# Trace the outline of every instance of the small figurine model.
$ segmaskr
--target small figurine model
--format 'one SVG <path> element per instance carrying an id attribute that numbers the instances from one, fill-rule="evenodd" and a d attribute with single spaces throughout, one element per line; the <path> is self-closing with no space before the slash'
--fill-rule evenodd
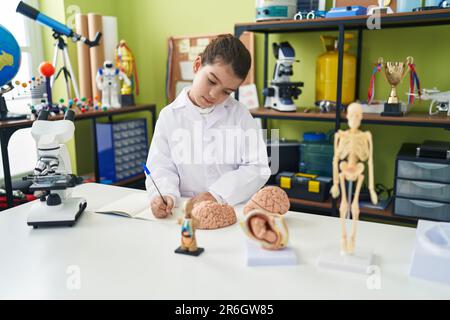
<path id="1" fill-rule="evenodd" d="M 184 254 L 194 256 L 199 256 L 204 250 L 203 248 L 199 248 L 197 245 L 195 233 L 196 229 L 196 220 L 193 218 L 190 210 L 186 210 L 185 206 L 185 217 L 178 222 L 181 224 L 181 246 L 175 250 L 175 253 Z"/>
<path id="2" fill-rule="evenodd" d="M 102 106 L 108 108 L 110 107 L 115 108 L 120 108 L 121 104 L 119 100 L 119 92 L 120 80 L 124 80 L 125 83 L 131 85 L 131 82 L 125 73 L 114 67 L 113 62 L 109 61 L 105 61 L 103 67 L 99 69 L 97 74 L 96 81 L 98 89 L 102 91 Z"/>
<path id="3" fill-rule="evenodd" d="M 364 162 L 368 161 L 369 187 L 370 195 L 372 203 L 376 204 L 378 200 L 374 185 L 373 150 L 372 136 L 370 132 L 363 132 L 359 130 L 363 115 L 362 106 L 358 103 L 352 103 L 348 108 L 347 114 L 349 129 L 345 131 L 340 130 L 335 136 L 334 148 L 333 171 L 333 185 L 331 192 L 334 199 L 338 198 L 341 192 L 340 215 L 342 227 L 341 246 L 341 254 L 353 254 L 355 247 L 356 229 L 359 218 L 360 211 L 359 206 L 359 198 L 364 179 L 364 173 L 365 167 Z M 351 210 L 353 221 L 349 242 L 347 241 L 346 222 L 347 216 Z M 353 201 L 351 200 L 354 181 L 356 185 Z M 349 183 L 348 196 L 347 198 L 346 185 L 347 180 Z"/>

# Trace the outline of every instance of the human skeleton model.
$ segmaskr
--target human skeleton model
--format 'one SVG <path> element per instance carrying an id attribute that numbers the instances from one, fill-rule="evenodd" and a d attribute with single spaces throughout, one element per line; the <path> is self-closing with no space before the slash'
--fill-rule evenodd
<path id="1" fill-rule="evenodd" d="M 348 120 L 349 130 L 344 131 L 340 130 L 335 136 L 334 148 L 333 171 L 333 185 L 331 192 L 333 198 L 338 198 L 341 192 L 340 215 L 342 228 L 341 243 L 341 254 L 354 254 L 357 224 L 359 217 L 359 198 L 364 179 L 364 173 L 365 167 L 364 162 L 368 161 L 369 179 L 369 190 L 372 203 L 376 204 L 378 201 L 374 186 L 373 153 L 373 146 L 371 132 L 363 132 L 359 130 L 363 114 L 361 105 L 357 103 L 353 103 L 348 108 L 347 116 Z M 349 242 L 347 239 L 346 220 L 350 208 L 353 220 Z M 352 189 L 354 181 L 356 185 L 353 201 L 351 201 Z M 349 192 L 347 199 L 346 184 L 347 180 L 349 183 Z"/>
<path id="2" fill-rule="evenodd" d="M 104 68 L 100 68 L 97 74 L 96 81 L 98 89 L 102 91 L 102 106 L 105 107 L 120 108 L 121 106 L 119 99 L 119 90 L 120 80 L 124 80 L 125 83 L 131 85 L 131 82 L 125 73 L 114 67 L 113 63 L 110 61 L 105 61 L 103 67 Z"/>

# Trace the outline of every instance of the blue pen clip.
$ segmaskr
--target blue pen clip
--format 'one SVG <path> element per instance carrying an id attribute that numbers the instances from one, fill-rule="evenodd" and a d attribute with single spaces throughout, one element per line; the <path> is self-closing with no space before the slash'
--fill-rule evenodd
<path id="1" fill-rule="evenodd" d="M 142 163 L 142 166 L 144 170 L 147 175 L 151 175 L 150 171 L 147 167 L 145 163 Z"/>

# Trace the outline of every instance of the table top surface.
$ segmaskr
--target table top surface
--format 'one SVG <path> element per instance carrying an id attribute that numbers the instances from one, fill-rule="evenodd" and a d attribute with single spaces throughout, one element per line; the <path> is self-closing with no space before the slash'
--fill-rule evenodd
<path id="1" fill-rule="evenodd" d="M 412 278 L 408 274 L 415 241 L 415 229 L 360 221 L 358 228 L 357 246 L 373 250 L 375 254 L 375 265 L 380 268 L 380 289 L 371 289 L 368 285 L 370 275 L 348 273 L 318 268 L 317 263 L 321 250 L 340 241 L 340 219 L 288 211 L 286 218 L 290 234 L 290 245 L 297 254 L 299 262 L 297 266 L 247 267 L 246 262 L 245 245 L 246 237 L 238 224 L 219 230 L 197 230 L 198 245 L 205 248 L 205 252 L 198 258 L 173 253 L 180 243 L 180 227 L 174 223 L 139 220 L 93 213 L 103 205 L 132 193 L 145 191 L 95 184 L 84 184 L 74 189 L 73 196 L 81 196 L 87 199 L 88 209 L 74 228 L 33 229 L 27 226 L 26 221 L 30 203 L 0 213 L 0 299 L 49 299 L 236 299 L 240 300 L 271 299 L 450 299 L 450 286 Z M 237 219 L 242 219 L 242 205 L 236 207 Z"/>

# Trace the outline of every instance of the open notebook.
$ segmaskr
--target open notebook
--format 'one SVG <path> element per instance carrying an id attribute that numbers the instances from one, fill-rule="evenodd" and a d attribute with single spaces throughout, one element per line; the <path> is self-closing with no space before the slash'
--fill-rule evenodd
<path id="1" fill-rule="evenodd" d="M 174 208 L 172 212 L 173 214 L 164 219 L 159 219 L 154 216 L 151 211 L 148 197 L 146 193 L 140 192 L 128 195 L 115 201 L 109 203 L 96 210 L 95 213 L 116 215 L 131 218 L 156 221 L 167 222 L 172 222 L 176 223 L 179 217 L 183 214 L 180 208 Z"/>

